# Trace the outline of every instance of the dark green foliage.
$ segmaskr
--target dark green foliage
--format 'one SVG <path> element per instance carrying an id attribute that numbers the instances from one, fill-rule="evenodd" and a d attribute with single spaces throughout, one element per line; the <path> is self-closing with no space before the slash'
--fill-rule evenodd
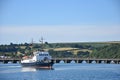
<path id="1" fill-rule="evenodd" d="M 41 48 L 41 46 L 37 44 L 33 45 L 33 48 Z"/>
<path id="2" fill-rule="evenodd" d="M 77 57 L 82 58 L 88 58 L 90 53 L 91 52 L 85 51 L 87 52 L 80 51 L 77 53 Z"/>
<path id="3" fill-rule="evenodd" d="M 54 57 L 63 58 L 67 57 L 67 58 L 71 57 L 74 58 L 72 57 L 88 58 L 120 58 L 120 43 L 51 43 L 45 42 L 44 47 L 45 49 L 49 49 L 50 47 L 50 50 L 49 51 L 53 58 Z M 39 50 L 41 49 L 41 45 L 39 44 L 32 44 L 32 45 L 27 43 L 21 44 L 16 44 L 10 43 L 10 45 L 0 45 L 0 56 L 4 56 L 17 57 L 22 57 L 22 55 L 31 55 L 33 51 Z M 72 48 L 78 48 L 76 49 L 81 50 L 76 53 L 78 54 L 75 54 L 72 51 L 62 50 L 64 51 L 54 51 L 55 48 L 69 48 L 67 47 Z M 83 49 L 84 49 L 92 51 L 92 52 L 85 51 L 81 51 Z"/>
<path id="4" fill-rule="evenodd" d="M 5 45 L 1 45 L 3 46 L 0 46 L 0 52 L 16 52 L 17 50 L 17 48 L 13 45 L 8 45 L 10 46 Z"/>
<path id="5" fill-rule="evenodd" d="M 55 58 L 72 58 L 74 56 L 72 52 L 66 51 L 59 51 L 49 50 L 50 55 Z"/>
<path id="6" fill-rule="evenodd" d="M 106 46 L 97 48 L 93 50 L 93 52 L 90 56 L 93 58 L 120 58 L 120 44 L 113 44 Z"/>

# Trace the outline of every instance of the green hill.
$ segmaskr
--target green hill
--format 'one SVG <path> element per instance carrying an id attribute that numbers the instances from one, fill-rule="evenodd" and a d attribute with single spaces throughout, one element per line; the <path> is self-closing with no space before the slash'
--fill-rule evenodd
<path id="1" fill-rule="evenodd" d="M 93 50 L 93 54 L 92 52 L 91 57 L 95 58 L 93 57 L 98 58 L 120 58 L 120 44 L 111 44 L 111 45 L 97 48 Z"/>
<path id="2" fill-rule="evenodd" d="M 55 57 L 60 57 L 58 58 L 67 57 L 73 57 L 88 58 L 120 58 L 120 43 L 118 40 L 117 42 L 113 41 L 111 42 L 86 42 L 70 43 L 51 43 L 45 42 L 44 47 L 45 50 L 49 51 L 52 56 Z M 35 43 L 32 45 L 27 43 L 21 44 L 16 44 L 10 43 L 10 45 L 0 45 L 0 56 L 14 57 L 18 58 L 18 57 L 20 58 L 25 55 L 31 55 L 33 51 L 39 50 L 41 49 L 41 45 L 37 43 Z"/>

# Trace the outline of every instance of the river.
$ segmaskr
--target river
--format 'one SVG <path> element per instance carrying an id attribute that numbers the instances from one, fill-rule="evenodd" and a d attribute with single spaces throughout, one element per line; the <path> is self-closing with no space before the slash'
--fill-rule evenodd
<path id="1" fill-rule="evenodd" d="M 60 64 L 54 64 L 53 69 L 51 70 L 42 69 L 28 68 L 24 68 L 20 66 L 22 65 L 18 64 L 0 64 L 0 80 L 120 80 L 120 64 L 82 64 L 70 63 L 72 64 L 68 63 L 69 64 L 62 63 L 58 63 Z"/>

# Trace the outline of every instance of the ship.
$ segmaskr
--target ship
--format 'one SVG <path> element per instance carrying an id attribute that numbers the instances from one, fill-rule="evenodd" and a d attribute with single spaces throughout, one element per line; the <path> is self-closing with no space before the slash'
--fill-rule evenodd
<path id="1" fill-rule="evenodd" d="M 43 37 L 40 42 L 42 43 L 41 49 L 34 52 L 33 51 L 33 55 L 28 57 L 29 56 L 24 56 L 21 61 L 21 65 L 24 67 L 29 67 L 42 68 L 52 68 L 52 67 L 54 63 L 51 56 L 47 50 L 46 52 L 43 48 Z"/>

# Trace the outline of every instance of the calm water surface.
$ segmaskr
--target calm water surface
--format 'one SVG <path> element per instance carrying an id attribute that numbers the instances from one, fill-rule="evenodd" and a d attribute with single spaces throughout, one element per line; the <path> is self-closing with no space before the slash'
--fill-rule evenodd
<path id="1" fill-rule="evenodd" d="M 31 68 L 22 68 L 20 64 L 0 64 L 0 80 L 120 80 L 120 64 L 54 64 L 54 69 L 52 70 L 47 70 Z"/>

